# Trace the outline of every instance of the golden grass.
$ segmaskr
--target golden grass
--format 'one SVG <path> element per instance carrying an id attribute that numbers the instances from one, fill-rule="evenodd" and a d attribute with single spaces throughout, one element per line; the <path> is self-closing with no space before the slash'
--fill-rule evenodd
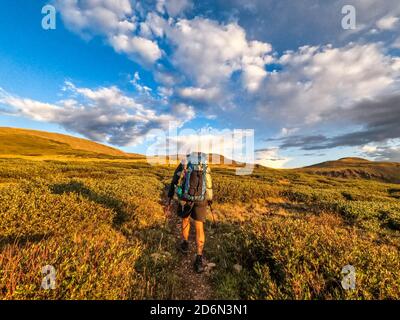
<path id="1" fill-rule="evenodd" d="M 163 199 L 175 166 L 153 166 L 138 160 L 87 158 L 48 155 L 43 157 L 11 158 L 0 157 L 0 299 L 185 299 L 185 283 L 177 272 L 180 258 L 175 248 L 177 240 L 173 231 L 165 222 Z M 206 224 L 207 241 L 205 255 L 209 261 L 216 263 L 211 284 L 215 297 L 224 299 L 400 299 L 400 222 L 399 185 L 360 179 L 344 179 L 307 174 L 297 170 L 278 171 L 257 167 L 251 176 L 236 176 L 233 167 L 213 166 L 215 226 L 210 215 Z M 356 291 L 346 291 L 341 286 L 341 267 L 351 263 L 356 269 L 357 278 Z M 57 289 L 48 291 L 40 288 L 42 278 L 41 267 L 48 264 L 54 265 L 57 271 Z M 233 269 L 239 263 L 243 268 L 240 273 Z M 153 259 L 160 255 L 164 259 Z"/>
<path id="2" fill-rule="evenodd" d="M 116 156 L 128 156 L 125 153 L 117 149 L 110 147 L 88 140 L 61 134 L 32 130 L 0 127 L 0 152 L 5 153 L 9 150 L 14 152 L 8 152 L 11 154 L 20 154 L 19 150 L 25 153 L 30 150 L 32 152 L 40 153 L 44 151 L 47 153 L 53 153 L 57 151 L 58 148 L 60 152 L 78 150 L 88 152 L 92 154 L 95 153 Z"/>

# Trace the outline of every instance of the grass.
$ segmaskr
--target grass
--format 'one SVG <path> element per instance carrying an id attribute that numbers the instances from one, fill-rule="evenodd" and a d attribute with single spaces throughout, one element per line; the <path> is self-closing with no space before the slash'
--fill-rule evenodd
<path id="1" fill-rule="evenodd" d="M 177 260 L 172 232 L 164 227 L 164 213 L 159 199 L 164 191 L 164 185 L 156 174 L 142 171 L 141 166 L 134 168 L 124 163 L 115 166 L 109 163 L 84 163 L 32 162 L 21 160 L 1 160 L 0 207 L 0 295 L 6 299 L 119 299 L 178 298 L 180 291 L 176 289 L 180 282 L 170 275 Z M 57 271 L 58 290 L 45 291 L 40 289 L 42 275 L 41 267 L 47 264 L 54 265 Z M 158 252 L 171 252 L 171 256 L 165 261 L 154 261 L 150 255 Z M 163 232 L 163 242 L 159 242 Z"/>
<path id="2" fill-rule="evenodd" d="M 171 225 L 166 225 L 162 204 L 174 167 L 154 166 L 135 160 L 76 158 L 71 161 L 68 157 L 51 159 L 36 161 L 14 158 L 0 159 L 0 297 L 6 299 L 185 299 L 185 281 L 176 272 L 180 259 L 175 249 L 176 239 Z M 212 224 L 211 215 L 206 223 L 207 237 L 205 256 L 217 265 L 211 274 L 211 286 L 217 299 L 400 299 L 400 222 L 399 185 L 364 179 L 345 179 L 308 173 L 301 170 L 273 170 L 257 167 L 251 176 L 235 176 L 233 168 L 215 166 L 213 169 L 216 225 Z M 45 291 L 40 288 L 42 278 L 41 269 L 46 264 L 54 265 L 57 272 L 57 289 Z M 356 270 L 356 290 L 345 291 L 340 285 L 342 266 L 352 264 Z M 243 268 L 239 272 L 233 267 L 238 264 Z"/>

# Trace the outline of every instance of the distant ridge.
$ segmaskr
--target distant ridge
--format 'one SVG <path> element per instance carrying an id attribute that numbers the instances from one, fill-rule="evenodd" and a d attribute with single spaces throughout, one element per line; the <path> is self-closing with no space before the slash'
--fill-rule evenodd
<path id="1" fill-rule="evenodd" d="M 357 157 L 343 157 L 345 158 L 341 158 L 337 161 L 348 162 L 370 162 L 372 161 L 363 158 Z"/>
<path id="2" fill-rule="evenodd" d="M 82 158 L 111 158 L 134 159 L 145 159 L 146 156 L 138 154 L 126 153 L 116 148 L 111 147 L 85 139 L 75 137 L 63 134 L 34 130 L 4 127 L 0 127 L 0 156 L 62 156 Z M 328 161 L 297 169 L 287 169 L 290 170 L 331 177 L 342 178 L 350 178 L 369 179 L 393 183 L 400 183 L 400 163 L 392 162 L 378 162 L 356 157 L 346 157 L 338 160 Z M 231 160 L 221 155 L 215 154 L 209 154 L 209 164 L 237 167 L 245 164 Z M 161 158 L 165 159 L 170 164 L 176 164 L 178 160 L 184 158 L 186 155 L 178 155 L 177 158 L 172 156 L 161 157 L 155 156 L 148 159 L 152 158 L 156 163 Z M 260 168 L 261 166 L 257 164 L 254 168 Z"/>
<path id="3" fill-rule="evenodd" d="M 334 177 L 345 178 L 356 178 L 377 180 L 379 181 L 395 183 L 400 183 L 400 163 L 392 162 L 380 162 L 370 161 L 362 158 L 354 157 L 348 157 L 333 161 L 327 161 L 299 169 L 304 172 Z"/>
<path id="4" fill-rule="evenodd" d="M 344 157 L 346 158 L 341 158 L 337 160 L 333 160 L 320 163 L 319 163 L 305 167 L 305 168 L 324 167 L 340 167 L 344 165 L 348 166 L 355 165 L 357 166 L 361 164 L 365 164 L 378 163 L 363 158 L 355 157 Z"/>

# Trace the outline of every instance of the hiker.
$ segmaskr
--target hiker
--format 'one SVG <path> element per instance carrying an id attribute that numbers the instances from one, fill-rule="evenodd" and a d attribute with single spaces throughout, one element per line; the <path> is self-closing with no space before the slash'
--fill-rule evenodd
<path id="1" fill-rule="evenodd" d="M 189 242 L 188 242 L 190 227 L 190 217 L 194 220 L 196 235 L 197 254 L 194 265 L 194 269 L 198 273 L 204 272 L 202 257 L 205 240 L 204 225 L 207 213 L 207 205 L 212 205 L 212 187 L 211 172 L 207 162 L 207 155 L 200 152 L 194 152 L 190 154 L 179 164 L 174 173 L 168 194 L 168 211 L 170 211 L 172 199 L 174 198 L 178 200 L 177 212 L 178 216 L 182 218 L 182 235 L 183 239 L 180 245 L 180 251 L 186 255 L 189 251 Z"/>

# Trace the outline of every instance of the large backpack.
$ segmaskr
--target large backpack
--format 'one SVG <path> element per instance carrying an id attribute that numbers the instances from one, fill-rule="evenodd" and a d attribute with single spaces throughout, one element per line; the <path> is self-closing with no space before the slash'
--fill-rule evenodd
<path id="1" fill-rule="evenodd" d="M 187 202 L 197 202 L 207 200 L 212 200 L 212 186 L 210 174 L 210 170 L 207 163 L 207 156 L 203 153 L 192 153 L 188 157 L 186 162 L 182 163 L 183 167 L 180 177 L 175 190 L 179 200 Z"/>

